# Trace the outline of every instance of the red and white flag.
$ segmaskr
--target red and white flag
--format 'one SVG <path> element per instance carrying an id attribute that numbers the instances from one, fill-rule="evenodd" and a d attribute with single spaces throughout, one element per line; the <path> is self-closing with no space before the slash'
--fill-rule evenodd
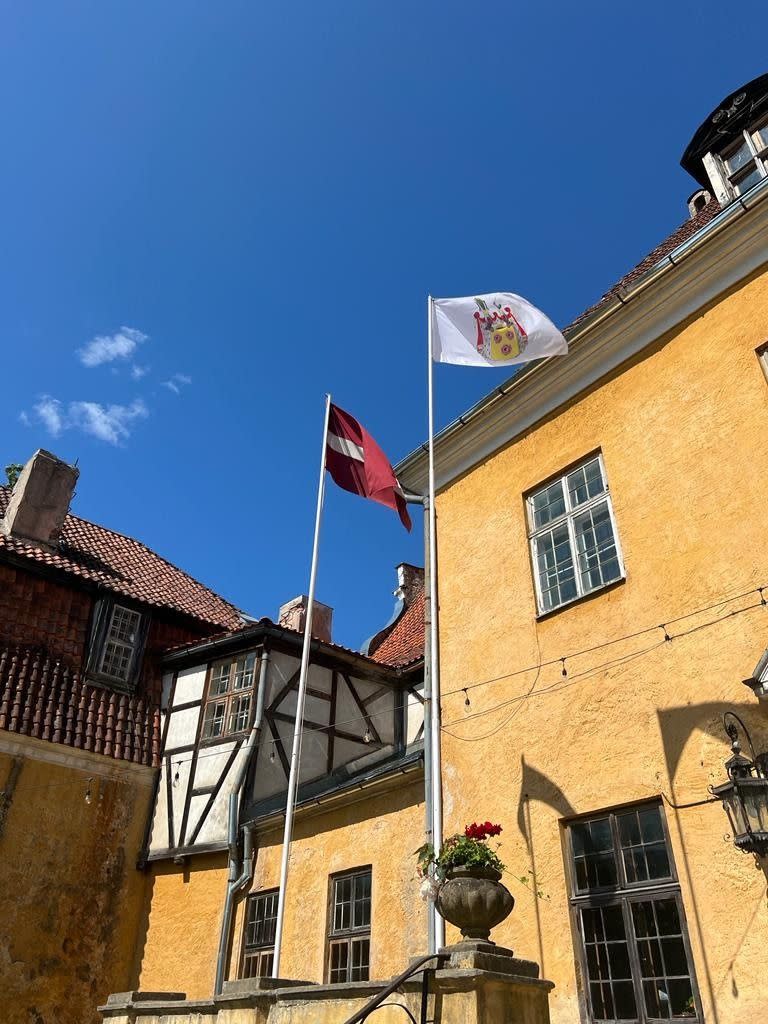
<path id="1" fill-rule="evenodd" d="M 403 492 L 390 463 L 379 445 L 353 416 L 331 403 L 330 407 L 325 459 L 326 467 L 336 484 L 346 490 L 384 505 L 397 512 L 402 523 L 410 531 L 412 526 Z"/>

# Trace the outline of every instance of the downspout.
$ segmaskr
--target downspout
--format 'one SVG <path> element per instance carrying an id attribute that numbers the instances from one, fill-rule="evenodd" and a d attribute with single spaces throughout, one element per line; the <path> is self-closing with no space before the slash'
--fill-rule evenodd
<path id="1" fill-rule="evenodd" d="M 255 715 L 252 727 L 245 746 L 245 752 L 230 792 L 228 806 L 228 833 L 229 871 L 216 964 L 214 995 L 221 994 L 229 951 L 233 909 L 236 895 L 251 881 L 255 855 L 251 828 L 244 828 L 243 861 L 240 865 L 238 846 L 238 822 L 239 798 L 260 733 L 264 707 L 269 656 L 266 648 L 262 648 Z"/>

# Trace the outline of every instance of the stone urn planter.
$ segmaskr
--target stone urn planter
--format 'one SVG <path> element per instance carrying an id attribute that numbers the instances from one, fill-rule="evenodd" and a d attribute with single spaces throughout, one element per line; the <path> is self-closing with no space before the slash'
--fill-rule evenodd
<path id="1" fill-rule="evenodd" d="M 490 931 L 509 916 L 514 906 L 514 898 L 501 881 L 501 873 L 491 868 L 452 867 L 447 873 L 446 879 L 436 896 L 436 907 L 443 918 L 460 929 L 463 939 L 490 941 Z"/>

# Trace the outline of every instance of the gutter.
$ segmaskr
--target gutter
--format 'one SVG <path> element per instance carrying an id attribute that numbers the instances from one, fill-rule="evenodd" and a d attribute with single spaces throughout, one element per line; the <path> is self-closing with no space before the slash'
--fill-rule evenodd
<path id="1" fill-rule="evenodd" d="M 228 632 L 199 642 L 195 642 L 163 656 L 161 664 L 164 668 L 188 663 L 193 664 L 213 652 L 222 653 L 252 646 L 257 639 L 272 639 L 285 642 L 290 646 L 300 648 L 302 636 L 294 631 L 284 629 L 267 619 L 261 621 L 254 627 Z M 319 654 L 329 659 L 355 667 L 368 676 L 378 676 L 379 680 L 393 686 L 399 683 L 400 669 L 375 660 L 357 652 L 312 638 L 310 650 L 313 655 Z"/>
<path id="2" fill-rule="evenodd" d="M 228 831 L 229 871 L 216 964 L 214 995 L 221 995 L 230 947 L 232 917 L 235 898 L 251 880 L 255 861 L 252 829 L 247 826 L 244 830 L 243 859 L 240 865 L 238 845 L 238 811 L 240 794 L 260 735 L 265 699 L 269 652 L 263 647 L 261 655 L 256 707 L 254 720 L 228 802 Z"/>
<path id="3" fill-rule="evenodd" d="M 630 286 L 622 290 L 587 316 L 574 328 L 565 328 L 563 332 L 570 345 L 580 344 L 590 331 L 616 314 L 660 279 L 667 276 L 676 266 L 768 197 L 768 177 L 759 182 L 743 195 L 738 197 L 709 222 L 645 272 Z M 437 433 L 434 438 L 435 448 L 444 443 L 501 399 L 524 384 L 525 380 L 548 362 L 545 358 L 529 364 Z M 394 467 L 397 476 L 401 477 L 423 459 L 428 449 L 426 441 L 407 455 Z"/>

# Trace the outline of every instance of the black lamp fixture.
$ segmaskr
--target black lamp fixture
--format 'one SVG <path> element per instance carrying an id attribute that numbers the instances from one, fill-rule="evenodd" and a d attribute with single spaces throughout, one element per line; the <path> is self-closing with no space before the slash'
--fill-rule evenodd
<path id="1" fill-rule="evenodd" d="M 710 788 L 712 795 L 722 801 L 729 819 L 734 843 L 740 850 L 763 857 L 768 856 L 768 752 L 756 754 L 749 732 L 741 719 L 735 713 L 728 711 L 723 718 L 724 729 L 731 740 L 732 757 L 724 764 L 730 781 Z M 738 726 L 746 738 L 752 757 L 752 761 L 741 753 Z"/>

